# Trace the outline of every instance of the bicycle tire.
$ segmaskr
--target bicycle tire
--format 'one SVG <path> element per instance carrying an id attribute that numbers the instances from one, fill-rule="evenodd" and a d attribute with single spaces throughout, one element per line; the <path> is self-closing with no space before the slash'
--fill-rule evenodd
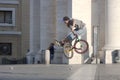
<path id="1" fill-rule="evenodd" d="M 64 55 L 67 59 L 71 59 L 73 56 L 73 48 L 72 50 L 71 45 L 68 41 L 67 43 L 65 43 L 63 47 L 64 51 Z"/>
<path id="2" fill-rule="evenodd" d="M 88 50 L 89 46 L 87 41 L 80 39 L 82 40 L 78 41 L 76 39 L 74 46 L 75 53 L 76 52 L 79 54 L 83 54 Z M 79 42 L 80 44 L 80 46 L 83 46 L 85 45 L 85 47 L 86 45 L 85 49 L 82 50 L 81 48 L 82 47 L 78 48 L 76 47 Z M 80 43 L 85 44 L 83 45 L 82 45 L 81 45 L 82 44 Z"/>

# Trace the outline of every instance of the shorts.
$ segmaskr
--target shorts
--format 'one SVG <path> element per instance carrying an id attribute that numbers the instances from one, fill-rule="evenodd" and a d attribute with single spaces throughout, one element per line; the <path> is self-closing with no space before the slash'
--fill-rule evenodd
<path id="1" fill-rule="evenodd" d="M 85 36 L 86 31 L 86 27 L 83 27 L 83 29 L 76 30 L 73 32 L 79 36 Z M 70 32 L 67 37 L 68 40 L 72 41 L 75 37 L 75 35 L 71 32 Z"/>

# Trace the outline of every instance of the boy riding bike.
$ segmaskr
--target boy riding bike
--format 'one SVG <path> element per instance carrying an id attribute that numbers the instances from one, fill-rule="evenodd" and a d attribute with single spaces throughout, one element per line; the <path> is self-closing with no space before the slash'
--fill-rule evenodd
<path id="1" fill-rule="evenodd" d="M 86 31 L 85 23 L 82 22 L 82 21 L 75 19 L 71 19 L 67 16 L 66 16 L 62 18 L 64 19 L 63 20 L 66 25 L 71 31 L 66 38 L 60 41 L 55 40 L 57 41 L 56 42 L 59 46 L 63 46 L 65 42 L 70 42 L 70 44 L 75 37 L 76 36 L 78 36 L 78 39 L 81 39 L 80 35 L 81 37 Z"/>

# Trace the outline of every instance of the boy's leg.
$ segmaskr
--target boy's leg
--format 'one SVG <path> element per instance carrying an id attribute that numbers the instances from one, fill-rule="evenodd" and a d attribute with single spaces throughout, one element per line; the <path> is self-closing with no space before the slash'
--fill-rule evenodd
<path id="1" fill-rule="evenodd" d="M 65 43 L 70 41 L 68 40 L 70 39 L 66 38 L 60 41 L 55 40 L 57 41 L 55 41 L 57 45 L 62 46 L 64 46 Z"/>
<path id="2" fill-rule="evenodd" d="M 71 33 L 67 36 L 67 37 L 60 41 L 55 40 L 57 41 L 55 42 L 60 46 L 65 46 L 63 45 L 67 42 L 71 43 L 71 42 L 75 36 Z"/>

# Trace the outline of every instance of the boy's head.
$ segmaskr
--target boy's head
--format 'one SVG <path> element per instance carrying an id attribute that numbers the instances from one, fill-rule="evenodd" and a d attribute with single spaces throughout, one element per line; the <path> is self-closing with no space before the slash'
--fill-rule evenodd
<path id="1" fill-rule="evenodd" d="M 70 19 L 68 16 L 64 16 L 66 17 L 63 17 L 63 20 L 66 25 L 69 21 Z"/>
<path id="2" fill-rule="evenodd" d="M 51 43 L 51 46 L 54 46 L 54 43 Z"/>

